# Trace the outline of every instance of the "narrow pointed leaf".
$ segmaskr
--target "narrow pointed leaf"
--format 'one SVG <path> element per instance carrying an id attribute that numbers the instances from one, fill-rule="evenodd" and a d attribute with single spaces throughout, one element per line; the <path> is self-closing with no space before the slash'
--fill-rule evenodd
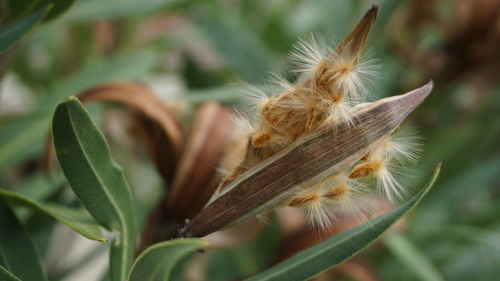
<path id="1" fill-rule="evenodd" d="M 74 8 L 64 15 L 63 19 L 72 22 L 91 22 L 99 20 L 123 17 L 133 17 L 159 11 L 166 10 L 171 7 L 188 2 L 185 0 L 144 0 L 140 1 L 134 0 L 106 1 L 95 0 L 93 1 L 78 1 Z"/>
<path id="2" fill-rule="evenodd" d="M 0 200 L 0 224 L 1 228 L 0 235 L 0 265 L 14 274 L 24 281 L 48 281 L 47 276 L 42 265 L 39 254 L 32 240 L 13 212 L 7 204 Z"/>
<path id="3" fill-rule="evenodd" d="M 65 12 L 74 4 L 75 0 L 39 0 L 37 7 L 48 5 L 52 5 L 53 8 L 50 11 L 47 15 L 43 20 L 45 23 L 45 21 L 53 19 L 61 15 Z"/>
<path id="4" fill-rule="evenodd" d="M 25 17 L 18 19 L 6 24 L 0 25 L 0 53 L 4 52 L 33 28 L 42 20 L 50 9 L 49 7 L 44 7 L 29 15 Z"/>
<path id="5" fill-rule="evenodd" d="M 7 270 L 7 269 L 0 265 L 0 280 L 3 281 L 21 281 L 20 279 Z"/>
<path id="6" fill-rule="evenodd" d="M 53 137 L 56 154 L 62 169 L 71 187 L 88 211 L 101 225 L 110 230 L 118 230 L 121 238 L 115 240 L 111 249 L 111 274 L 112 280 L 121 281 L 125 280 L 135 249 L 135 242 L 137 237 L 138 229 L 135 207 L 129 186 L 125 179 L 122 169 L 114 161 L 111 156 L 109 147 L 103 135 L 92 121 L 88 113 L 81 103 L 74 97 L 70 97 L 67 101 L 60 103 L 55 110 L 53 121 Z"/>
<path id="7" fill-rule="evenodd" d="M 73 5 L 76 0 L 7 0 L 9 11 L 9 15 L 12 19 L 22 15 L 46 6 L 51 5 L 53 7 L 47 15 L 43 20 L 44 22 L 48 20 L 52 19 L 60 15 Z"/>
<path id="8" fill-rule="evenodd" d="M 375 241 L 385 231 L 399 219 L 413 209 L 416 205 L 430 189 L 436 180 L 442 164 L 439 164 L 427 185 L 418 192 L 415 196 L 399 207 L 384 215 L 362 225 L 339 234 L 327 240 L 301 252 L 271 268 L 249 279 L 249 281 L 274 280 L 283 280 L 287 281 L 300 280 L 306 280 L 323 272 L 347 260 L 360 251 Z"/>
<path id="9" fill-rule="evenodd" d="M 153 281 L 168 280 L 171 272 L 174 266 L 181 258 L 194 251 L 208 245 L 208 241 L 195 238 L 188 238 L 186 239 L 180 239 L 172 240 L 156 244 L 148 248 L 137 258 L 132 267 L 128 281 Z"/>
<path id="10" fill-rule="evenodd" d="M 35 211 L 44 213 L 48 215 L 89 239 L 104 242 L 106 241 L 98 224 L 85 210 L 65 207 L 65 206 L 47 203 L 43 203 L 32 200 L 20 194 L 2 189 L 0 189 L 0 196 L 7 202 L 11 204 L 25 207 Z"/>

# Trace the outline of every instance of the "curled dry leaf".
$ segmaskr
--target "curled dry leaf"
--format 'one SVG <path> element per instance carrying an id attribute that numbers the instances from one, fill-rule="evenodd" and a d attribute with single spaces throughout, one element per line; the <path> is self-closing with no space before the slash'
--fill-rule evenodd
<path id="1" fill-rule="evenodd" d="M 173 175 L 178 156 L 181 149 L 181 143 L 182 133 L 178 125 L 169 110 L 157 96 L 146 87 L 141 85 L 130 83 L 110 83 L 93 88 L 82 93 L 78 97 L 83 103 L 98 102 L 108 102 L 121 104 L 127 107 L 142 122 L 146 129 L 147 137 L 143 139 L 153 160 L 164 179 L 169 180 Z M 54 160 L 51 146 L 52 142 L 49 137 L 43 162 L 45 167 L 50 167 Z"/>
<path id="2" fill-rule="evenodd" d="M 402 95 L 387 98 L 371 103 L 360 104 L 353 109 L 352 120 L 345 120 L 341 119 L 329 126 L 320 128 L 299 138 L 283 150 L 260 163 L 237 178 L 213 201 L 203 209 L 191 222 L 182 229 L 180 236 L 188 236 L 201 237 L 259 214 L 285 204 L 300 186 L 309 186 L 345 169 L 354 162 L 362 158 L 370 149 L 371 145 L 386 136 L 390 135 L 403 121 L 429 94 L 432 88 L 432 81 L 422 87 Z"/>
<path id="3" fill-rule="evenodd" d="M 217 172 L 217 168 L 225 152 L 233 131 L 232 114 L 231 110 L 215 102 L 209 102 L 202 105 L 198 111 L 187 139 L 178 164 L 174 179 L 169 191 L 168 200 L 169 209 L 175 210 L 180 217 L 187 218 L 192 218 L 207 203 L 220 179 Z"/>
<path id="4" fill-rule="evenodd" d="M 200 107 L 195 116 L 177 165 L 176 171 L 169 189 L 169 193 L 161 200 L 148 219 L 147 225 L 144 231 L 141 249 L 155 242 L 170 238 L 175 232 L 176 224 L 183 222 L 185 218 L 191 218 L 202 209 L 212 195 L 221 178 L 217 170 L 221 162 L 236 153 L 236 158 L 241 159 L 244 149 L 237 149 L 241 147 L 238 143 L 246 139 L 240 139 L 235 132 L 232 120 L 233 114 L 232 110 L 215 102 L 207 102 Z"/>
<path id="5" fill-rule="evenodd" d="M 134 127 L 134 132 L 144 145 L 149 155 L 161 177 L 163 178 L 164 183 L 171 183 L 174 176 L 180 151 L 176 151 L 174 146 L 170 145 L 169 137 L 162 127 L 152 119 L 139 112 L 132 112 L 132 118 L 135 118 L 136 125 Z"/>
<path id="6" fill-rule="evenodd" d="M 138 113 L 151 124 L 158 126 L 167 138 L 162 145 L 166 147 L 170 147 L 167 152 L 168 154 L 161 155 L 154 149 L 150 150 L 151 156 L 155 163 L 161 166 L 160 173 L 165 177 L 170 178 L 172 173 L 174 172 L 175 164 L 181 148 L 181 143 L 182 133 L 178 125 L 169 110 L 155 94 L 145 86 L 129 83 L 113 83 L 94 88 L 83 93 L 79 97 L 83 103 L 94 102 L 110 102 L 122 104 L 126 106 L 133 111 Z M 171 163 L 167 168 L 162 162 Z"/>

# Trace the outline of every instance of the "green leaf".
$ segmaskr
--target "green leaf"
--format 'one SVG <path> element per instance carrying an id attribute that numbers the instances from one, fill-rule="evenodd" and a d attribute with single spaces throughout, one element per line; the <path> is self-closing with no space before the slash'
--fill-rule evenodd
<path id="1" fill-rule="evenodd" d="M 384 241 L 393 254 L 405 265 L 408 270 L 413 272 L 415 276 L 419 277 L 422 281 L 443 281 L 444 279 L 431 263 L 407 238 L 402 235 L 394 233 L 384 238 Z"/>
<path id="2" fill-rule="evenodd" d="M 111 156 L 109 147 L 103 135 L 92 121 L 88 113 L 81 103 L 74 97 L 70 97 L 67 101 L 60 103 L 55 110 L 53 121 L 53 138 L 57 157 L 64 173 L 71 187 L 88 211 L 101 225 L 110 230 L 118 230 L 121 235 L 120 239 L 115 240 L 111 249 L 111 274 L 112 280 L 122 281 L 126 279 L 126 275 L 131 264 L 134 253 L 138 229 L 135 207 L 129 186 L 125 179 L 122 169 L 114 161 Z"/>
<path id="3" fill-rule="evenodd" d="M 238 16 L 228 14 L 223 17 L 200 17 L 197 21 L 200 28 L 209 38 L 227 65 L 236 72 L 246 81 L 257 81 L 262 78 L 263 73 L 270 70 L 270 65 L 274 64 L 272 53 L 253 30 L 247 28 Z"/>
<path id="4" fill-rule="evenodd" d="M 42 201 L 46 200 L 50 198 L 56 194 L 63 188 L 65 184 L 65 180 L 62 175 L 55 175 L 48 176 L 40 171 L 28 176 L 16 186 L 15 192 L 19 194 L 32 200 L 38 201 Z"/>
<path id="5" fill-rule="evenodd" d="M 492 157 L 482 159 L 481 163 L 471 163 L 465 170 L 458 170 L 452 177 L 450 176 L 446 181 L 444 177 L 440 177 L 440 182 L 439 189 L 434 190 L 432 195 L 424 204 L 425 208 L 418 212 L 412 221 L 414 226 L 424 226 L 425 228 L 419 227 L 415 228 L 419 230 L 440 226 L 454 220 L 458 211 L 463 210 L 464 202 L 471 200 L 471 187 L 474 187 L 474 195 L 484 191 L 496 185 L 491 185 L 498 177 L 498 168 L 500 165 L 500 155 L 493 155 Z"/>
<path id="6" fill-rule="evenodd" d="M 12 165 L 24 160 L 40 151 L 43 146 L 43 142 L 50 127 L 50 114 L 31 114 L 33 115 L 24 117 L 18 120 L 14 120 L 0 128 L 0 170 L 10 165 Z"/>
<path id="7" fill-rule="evenodd" d="M 426 245 L 427 251 L 435 253 L 442 252 L 441 256 L 436 257 L 440 263 L 442 271 L 449 280 L 457 281 L 480 280 L 488 281 L 493 280 L 497 280 L 500 275 L 500 225 L 497 221 L 491 225 L 488 225 L 488 229 L 476 227 L 468 225 L 455 225 L 442 229 L 441 239 L 434 239 L 437 237 L 425 237 L 432 239 L 430 245 Z"/>
<path id="8" fill-rule="evenodd" d="M 410 211 L 419 202 L 432 186 L 437 178 L 442 164 L 439 164 L 436 169 L 428 184 L 410 200 L 392 211 L 367 223 L 344 232 L 299 253 L 279 264 L 247 280 L 284 280 L 288 281 L 297 280 L 306 280 L 345 261 L 375 241 L 378 237 L 401 217 Z"/>
<path id="9" fill-rule="evenodd" d="M 176 262 L 186 255 L 198 249 L 208 245 L 208 241 L 196 238 L 188 238 L 184 239 L 177 239 L 155 244 L 146 249 L 135 261 L 129 275 L 129 281 L 151 281 L 168 280 L 171 272 Z"/>
<path id="10" fill-rule="evenodd" d="M 46 21 L 54 18 L 58 16 L 68 9 L 76 0 L 7 0 L 9 11 L 9 18 L 16 18 L 37 9 L 51 5 L 52 8 L 43 21 Z"/>
<path id="11" fill-rule="evenodd" d="M 4 202 L 0 200 L 0 224 L 2 228 L 0 232 L 0 265 L 7 269 L 24 281 L 48 281 L 47 276 L 43 268 L 39 255 L 31 238 L 25 230 L 11 209 Z"/>
<path id="12" fill-rule="evenodd" d="M 39 0 L 37 7 L 45 6 L 50 5 L 53 7 L 48 14 L 43 20 L 44 21 L 50 20 L 53 19 L 62 14 L 67 10 L 74 4 L 75 0 Z"/>
<path id="13" fill-rule="evenodd" d="M 237 104 L 235 105 L 242 104 L 243 100 L 241 95 L 235 95 L 235 89 L 230 87 L 212 87 L 214 88 L 199 89 L 190 91 L 186 94 L 179 97 L 181 99 L 187 102 L 194 104 L 201 104 L 208 101 L 218 101 L 222 103 L 229 104 Z"/>
<path id="14" fill-rule="evenodd" d="M 27 33 L 42 20 L 49 10 L 49 7 L 45 7 L 38 10 L 30 15 L 11 22 L 0 26 L 0 53 L 3 53 L 24 35 Z"/>
<path id="15" fill-rule="evenodd" d="M 20 279 L 7 270 L 7 269 L 0 265 L 0 280 L 3 281 L 21 281 Z"/>
<path id="16" fill-rule="evenodd" d="M 38 107 L 37 111 L 16 121 L 12 121 L 0 128 L 0 171 L 6 167 L 17 163 L 35 155 L 41 151 L 47 134 L 50 128 L 50 118 L 54 108 L 57 103 L 71 95 L 75 95 L 84 90 L 97 84 L 115 80 L 134 80 L 146 76 L 153 68 L 157 61 L 157 53 L 147 48 L 146 50 L 140 52 L 130 53 L 125 53 L 110 59 L 93 61 L 87 65 L 79 72 L 75 75 L 60 81 L 55 85 L 46 90 L 50 95 L 44 97 L 43 101 Z"/>
<path id="17" fill-rule="evenodd" d="M 18 194 L 31 200 L 39 202 L 41 201 L 45 201 L 57 195 L 66 185 L 66 181 L 62 175 L 56 175 L 49 177 L 43 174 L 44 173 L 40 171 L 29 176 L 25 179 L 17 184 L 15 190 L 16 194 Z M 37 210 L 29 208 L 14 208 L 16 215 L 21 222 L 21 223 L 25 224 L 27 221 Z"/>
<path id="18" fill-rule="evenodd" d="M 25 197 L 17 193 L 8 191 L 0 188 L 0 196 L 7 202 L 11 204 L 21 206 L 44 213 L 50 216 L 84 236 L 92 240 L 103 242 L 107 241 L 103 237 L 101 229 L 95 220 L 91 217 L 88 214 L 85 210 L 80 210 L 54 204 L 46 203 L 40 203 Z"/>
<path id="19" fill-rule="evenodd" d="M 110 0 L 106 1 L 100 0 L 89 0 L 85 1 L 78 1 L 74 8 L 64 16 L 64 20 L 82 22 L 88 22 L 102 19 L 106 19 L 120 17 L 128 17 L 146 14 L 153 12 L 158 12 L 164 9 L 177 5 L 188 2 L 187 0 L 144 0 L 140 1 L 134 0 L 121 0 L 117 1 Z"/>

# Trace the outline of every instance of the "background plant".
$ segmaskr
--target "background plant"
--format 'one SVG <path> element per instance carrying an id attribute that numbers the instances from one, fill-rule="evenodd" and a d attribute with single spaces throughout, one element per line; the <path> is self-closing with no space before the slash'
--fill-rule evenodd
<path id="1" fill-rule="evenodd" d="M 114 234 L 101 234 L 96 222 L 81 209 L 70 211 L 61 206 L 79 208 L 80 204 L 67 185 L 55 164 L 51 176 L 43 175 L 41 161 L 55 105 L 70 95 L 75 95 L 105 83 L 119 81 L 142 81 L 152 86 L 155 93 L 167 98 L 170 115 L 183 121 L 177 130 L 164 128 L 168 117 L 146 112 L 134 102 L 122 101 L 97 95 L 96 100 L 114 103 L 89 103 L 88 110 L 108 139 L 113 157 L 123 168 L 136 201 L 138 224 L 143 227 L 164 192 L 163 182 L 171 179 L 170 190 L 183 190 L 186 185 L 193 189 L 182 198 L 192 198 L 203 182 L 216 181 L 210 166 L 197 161 L 204 150 L 197 143 L 209 140 L 216 147 L 231 135 L 228 107 L 206 102 L 215 100 L 227 106 L 239 105 L 242 101 L 228 84 L 240 80 L 258 84 L 266 71 L 274 70 L 282 63 L 296 40 L 311 32 L 342 37 L 370 5 L 367 1 L 236 1 L 95 1 L 77 1 L 68 10 L 59 3 L 68 1 L 40 1 L 26 9 L 5 9 L 7 4 L 31 1 L 2 1 L 2 71 L 0 147 L 2 197 L 10 205 L 33 241 L 25 252 L 34 254 L 34 247 L 44 264 L 22 267 L 47 271 L 50 278 L 56 280 L 71 280 L 86 265 L 99 275 L 98 266 L 106 266 L 109 245 L 82 241 L 54 222 L 53 217 L 92 239 L 114 239 Z M 369 40 L 385 76 L 371 91 L 380 98 L 420 86 L 432 76 L 436 86 L 431 97 L 412 117 L 426 138 L 423 162 L 415 170 L 419 175 L 409 185 L 418 187 L 437 161 L 447 159 L 446 166 L 435 187 L 397 232 L 386 236 L 366 251 L 326 275 L 359 280 L 494 280 L 498 273 L 498 175 L 499 159 L 498 81 L 493 74 L 498 65 L 494 51 L 498 43 L 496 30 L 483 28 L 498 25 L 498 1 L 483 1 L 475 6 L 485 16 L 470 17 L 462 10 L 468 1 L 416 1 L 381 1 L 379 19 Z M 254 275 L 278 260 L 325 238 L 299 228 L 293 230 L 274 219 L 269 226 L 229 247 L 208 250 L 201 261 L 188 257 L 173 269 L 172 279 L 186 279 L 186 268 L 193 275 L 200 269 L 207 280 L 223 280 Z M 82 243 L 91 243 L 83 254 L 71 261 L 66 250 Z M 177 199 L 173 209 L 184 214 L 197 211 Z M 209 119 L 222 124 L 217 134 L 204 134 L 197 128 L 217 128 Z M 5 33 L 7 27 L 23 19 L 19 34 Z M 174 137 L 183 131 L 187 148 L 179 150 Z M 166 139 L 174 141 L 162 147 L 154 144 Z M 15 200 L 17 193 L 35 201 Z M 52 20 L 41 20 L 46 12 L 54 16 Z M 344 226 L 339 225 L 326 236 L 341 231 Z M 222 156 L 214 152 L 209 161 L 216 161 Z M 355 273 L 364 272 L 373 279 L 364 279 Z M 172 166 L 182 167 L 181 172 L 173 173 Z M 47 12 L 44 4 L 52 4 L 51 11 Z M 170 132 L 168 138 L 157 132 Z M 110 217 L 111 230 L 116 225 Z"/>

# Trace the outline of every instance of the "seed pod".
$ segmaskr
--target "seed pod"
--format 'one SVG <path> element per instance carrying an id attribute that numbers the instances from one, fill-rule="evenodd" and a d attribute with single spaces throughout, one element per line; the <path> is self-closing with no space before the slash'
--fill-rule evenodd
<path id="1" fill-rule="evenodd" d="M 295 65 L 298 78 L 296 85 L 292 85 L 282 78 L 277 77 L 276 84 L 282 88 L 281 93 L 275 97 L 270 97 L 257 89 L 252 89 L 252 94 L 258 105 L 260 118 L 252 127 L 246 155 L 237 168 L 220 183 L 217 193 L 222 192 L 230 183 L 247 170 L 285 148 L 298 138 L 320 127 L 331 124 L 337 119 L 351 119 L 351 107 L 354 100 L 358 102 L 366 88 L 364 83 L 376 74 L 371 63 L 359 61 L 369 33 L 377 17 L 378 7 L 374 6 L 366 12 L 354 29 L 340 45 L 334 50 L 311 37 L 311 40 L 301 40 L 290 57 Z"/>
<path id="2" fill-rule="evenodd" d="M 371 145 L 391 134 L 416 107 L 423 102 L 432 90 L 432 81 L 427 84 L 406 94 L 382 99 L 376 102 L 357 105 L 352 111 L 352 116 L 351 120 L 339 119 L 333 123 L 310 132 L 299 138 L 284 149 L 250 169 L 238 177 L 226 187 L 218 197 L 211 202 L 181 231 L 180 236 L 188 236 L 201 237 L 277 207 L 289 204 L 290 198 L 302 187 L 312 186 L 316 183 L 334 174 L 341 172 L 366 155 L 371 149 Z"/>

